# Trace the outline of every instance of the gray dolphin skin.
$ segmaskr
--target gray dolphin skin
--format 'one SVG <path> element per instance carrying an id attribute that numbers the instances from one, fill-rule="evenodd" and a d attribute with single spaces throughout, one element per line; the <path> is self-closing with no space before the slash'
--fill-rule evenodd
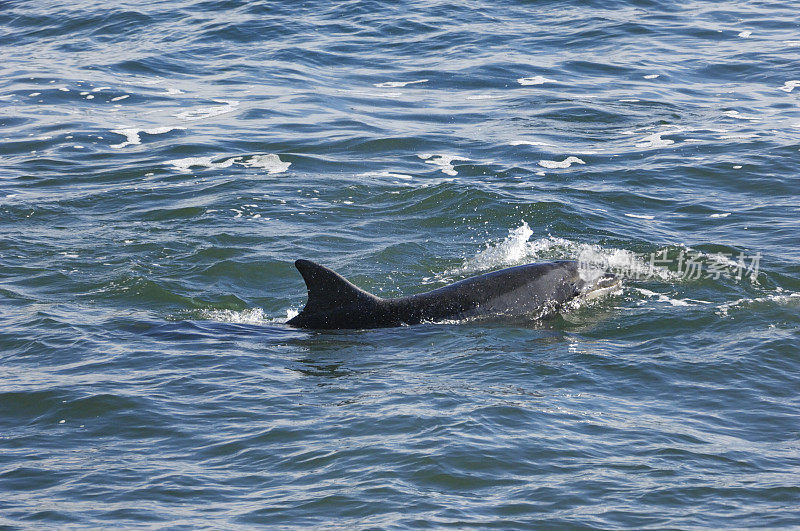
<path id="1" fill-rule="evenodd" d="M 332 270 L 308 260 L 298 260 L 294 263 L 308 287 L 308 301 L 302 311 L 286 323 L 292 326 L 311 329 L 360 329 L 390 327 L 448 320 L 457 320 L 476 317 L 527 316 L 539 319 L 554 314 L 569 301 L 579 296 L 594 292 L 609 291 L 619 285 L 619 279 L 608 272 L 590 284 L 581 279 L 577 261 L 558 261 L 523 265 L 500 270 L 465 279 L 432 291 L 400 298 L 384 299 L 360 289 Z"/>

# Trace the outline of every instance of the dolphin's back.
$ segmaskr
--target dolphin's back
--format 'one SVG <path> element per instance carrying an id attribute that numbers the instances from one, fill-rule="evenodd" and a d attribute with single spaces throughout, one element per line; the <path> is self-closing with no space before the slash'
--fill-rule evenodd
<path id="1" fill-rule="evenodd" d="M 575 261 L 563 261 L 523 265 L 472 277 L 426 293 L 393 299 L 383 299 L 360 289 L 330 269 L 306 260 L 296 260 L 295 265 L 305 280 L 308 290 L 308 303 L 297 316 L 288 321 L 289 325 L 305 328 L 324 329 L 351 329 L 385 327 L 488 315 L 532 315 L 538 318 L 558 309 L 578 293 L 580 281 Z"/>
<path id="2" fill-rule="evenodd" d="M 388 301 L 398 312 L 405 323 L 411 324 L 448 319 L 460 319 L 485 315 L 499 316 L 504 315 L 514 316 L 531 315 L 539 317 L 542 310 L 556 310 L 577 293 L 577 267 L 575 262 L 562 261 L 558 262 L 528 264 L 496 271 L 462 280 L 453 284 L 425 293 Z"/>

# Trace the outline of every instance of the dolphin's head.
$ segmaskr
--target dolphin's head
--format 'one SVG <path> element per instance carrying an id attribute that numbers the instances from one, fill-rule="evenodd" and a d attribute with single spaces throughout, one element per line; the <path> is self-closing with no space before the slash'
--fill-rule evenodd
<path id="1" fill-rule="evenodd" d="M 621 287 L 621 278 L 614 274 L 588 264 L 573 260 L 560 260 L 539 265 L 543 268 L 537 272 L 542 279 L 548 279 L 547 285 L 552 286 L 552 292 L 545 297 L 550 300 L 565 303 L 572 300 L 585 301 L 595 299 L 619 291 Z"/>
<path id="2" fill-rule="evenodd" d="M 578 281 L 579 292 L 577 296 L 584 300 L 592 300 L 617 291 L 621 288 L 621 278 L 612 273 L 600 270 L 595 270 L 579 267 L 578 269 L 579 283 Z"/>
<path id="3" fill-rule="evenodd" d="M 573 300 L 583 301 L 595 299 L 619 290 L 621 286 L 621 280 L 617 275 L 607 272 L 603 269 L 595 268 L 574 260 L 560 260 L 541 265 L 546 267 L 543 271 L 548 272 L 541 276 L 546 279 L 545 275 L 555 275 L 550 277 L 553 292 L 547 297 L 551 300 L 563 303 Z"/>

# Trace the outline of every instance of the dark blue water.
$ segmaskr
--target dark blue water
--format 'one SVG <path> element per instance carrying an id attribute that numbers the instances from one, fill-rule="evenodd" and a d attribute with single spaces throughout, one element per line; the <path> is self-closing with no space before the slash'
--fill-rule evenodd
<path id="1" fill-rule="evenodd" d="M 800 12 L 793 2 L 510 1 L 288 2 L 198 1 L 76 3 L 16 0 L 0 4 L 0 526 L 225 528 L 273 525 L 292 527 L 800 527 Z M 291 263 L 299 257 L 324 263 L 376 295 L 393 296 L 422 292 L 471 275 L 527 262 L 571 258 L 623 276 L 622 292 L 577 305 L 554 319 L 444 323 L 370 331 L 306 332 L 283 324 L 305 304 L 305 285 Z"/>

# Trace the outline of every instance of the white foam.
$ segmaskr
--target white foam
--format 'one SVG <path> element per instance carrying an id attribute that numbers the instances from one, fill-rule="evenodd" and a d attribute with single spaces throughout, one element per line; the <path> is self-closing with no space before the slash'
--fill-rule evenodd
<path id="1" fill-rule="evenodd" d="M 374 84 L 375 87 L 384 88 L 399 88 L 407 86 L 407 85 L 424 83 L 428 81 L 428 79 L 422 79 L 418 80 L 405 82 L 393 81 L 385 82 Z"/>
<path id="2" fill-rule="evenodd" d="M 102 86 L 104 87 L 99 87 L 92 89 L 92 92 L 98 92 L 111 89 L 111 87 L 107 86 Z"/>
<path id="3" fill-rule="evenodd" d="M 800 80 L 790 80 L 785 82 L 783 87 L 779 89 L 782 90 L 788 93 L 792 92 L 795 88 L 800 87 Z"/>
<path id="4" fill-rule="evenodd" d="M 131 145 L 137 145 L 141 143 L 140 133 L 143 133 L 152 135 L 163 134 L 175 130 L 184 130 L 184 127 L 168 127 L 161 127 L 148 129 L 128 128 L 113 130 L 110 132 L 122 135 L 126 137 L 126 141 L 118 144 L 113 144 L 108 147 L 119 149 Z"/>
<path id="5" fill-rule="evenodd" d="M 647 75 L 643 75 L 644 79 L 655 79 L 661 76 L 658 74 L 649 74 Z"/>
<path id="6" fill-rule="evenodd" d="M 173 115 L 178 118 L 189 121 L 194 121 L 213 117 L 232 112 L 239 106 L 239 101 L 218 100 L 214 100 L 223 105 L 201 107 L 180 112 Z"/>
<path id="7" fill-rule="evenodd" d="M 213 155 L 208 157 L 191 157 L 167 161 L 166 164 L 170 164 L 180 171 L 184 172 L 188 172 L 190 168 L 195 167 L 213 168 L 217 169 L 230 167 L 235 161 L 237 157 L 225 159 L 215 163 Z"/>
<path id="8" fill-rule="evenodd" d="M 637 143 L 635 147 L 646 148 L 656 148 L 665 147 L 673 144 L 676 142 L 673 140 L 660 138 L 663 134 L 671 134 L 671 132 L 660 132 L 649 135 L 642 138 L 642 142 Z"/>
<path id="9" fill-rule="evenodd" d="M 261 154 L 245 158 L 245 156 L 235 156 L 226 158 L 217 156 L 197 157 L 190 157 L 182 159 L 171 160 L 166 162 L 182 172 L 188 172 L 191 167 L 200 167 L 208 169 L 221 169 L 230 167 L 234 164 L 249 167 L 266 169 L 269 174 L 275 174 L 284 172 L 290 167 L 291 163 L 282 161 L 277 154 Z"/>
<path id="10" fill-rule="evenodd" d="M 437 155 L 431 154 L 419 154 L 418 157 L 426 161 L 425 163 L 439 166 L 441 171 L 447 175 L 454 176 L 458 175 L 458 173 L 455 169 L 452 163 L 454 161 L 467 161 L 470 159 L 450 154 L 441 154 Z"/>
<path id="11" fill-rule="evenodd" d="M 130 97 L 129 95 L 124 95 L 116 97 L 115 97 L 110 100 L 113 102 L 120 101 L 126 99 Z"/>
<path id="12" fill-rule="evenodd" d="M 291 165 L 291 162 L 285 162 L 281 160 L 277 154 L 263 154 L 261 155 L 253 155 L 250 159 L 240 162 L 241 157 L 235 157 L 234 162 L 243 166 L 261 168 L 266 170 L 270 174 L 284 173 Z"/>
<path id="13" fill-rule="evenodd" d="M 547 83 L 557 83 L 557 81 L 553 79 L 547 78 L 543 76 L 538 75 L 536 76 L 519 78 L 517 81 L 519 84 L 524 86 L 539 85 Z"/>
<path id="14" fill-rule="evenodd" d="M 168 95 L 175 95 L 182 94 L 185 92 L 181 90 L 176 88 L 171 87 L 167 87 L 165 94 Z"/>
<path id="15" fill-rule="evenodd" d="M 579 158 L 574 156 L 569 156 L 562 161 L 545 160 L 541 160 L 537 163 L 543 167 L 552 169 L 561 168 L 568 168 L 574 163 L 583 165 L 585 162 Z"/>
<path id="16" fill-rule="evenodd" d="M 726 212 L 724 213 L 719 213 L 711 214 L 710 217 L 713 218 L 723 218 L 731 215 L 731 213 L 730 212 Z"/>
<path id="17" fill-rule="evenodd" d="M 738 37 L 744 38 L 748 38 L 752 35 L 752 31 L 748 30 L 745 30 L 738 33 Z"/>

